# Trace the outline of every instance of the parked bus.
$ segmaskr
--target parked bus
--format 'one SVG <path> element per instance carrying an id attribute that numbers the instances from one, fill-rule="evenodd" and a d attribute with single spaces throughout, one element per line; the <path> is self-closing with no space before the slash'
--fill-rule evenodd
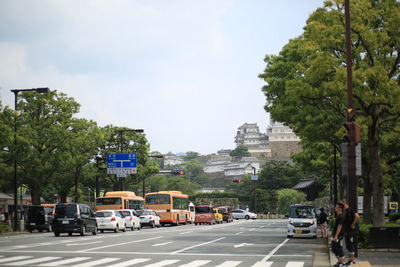
<path id="1" fill-rule="evenodd" d="M 189 197 L 181 192 L 179 191 L 161 191 L 157 192 L 147 193 L 145 196 L 145 208 L 154 210 L 160 215 L 161 219 L 160 221 L 162 225 L 169 224 L 177 225 L 180 223 L 186 224 L 190 220 L 188 217 Z"/>
<path id="2" fill-rule="evenodd" d="M 100 197 L 96 198 L 95 210 L 112 210 L 129 209 L 133 209 L 138 210 L 144 208 L 144 198 L 137 196 L 134 192 L 128 191 L 113 191 L 111 192 L 107 192 L 104 197 Z"/>

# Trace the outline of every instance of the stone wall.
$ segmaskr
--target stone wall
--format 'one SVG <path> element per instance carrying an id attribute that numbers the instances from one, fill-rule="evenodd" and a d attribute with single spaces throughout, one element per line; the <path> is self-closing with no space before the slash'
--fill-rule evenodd
<path id="1" fill-rule="evenodd" d="M 271 156 L 272 158 L 277 157 L 285 157 L 289 158 L 290 156 L 294 154 L 302 151 L 301 147 L 300 142 L 293 141 L 289 142 L 285 141 L 280 142 L 280 141 L 269 142 L 269 146 L 271 150 Z"/>

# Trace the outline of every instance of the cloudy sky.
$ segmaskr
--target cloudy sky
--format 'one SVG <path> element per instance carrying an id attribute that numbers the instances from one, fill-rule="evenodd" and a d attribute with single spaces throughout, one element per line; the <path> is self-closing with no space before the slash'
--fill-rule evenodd
<path id="1" fill-rule="evenodd" d="M 110 124 L 144 130 L 153 150 L 164 153 L 194 151 L 204 154 L 213 153 L 220 149 L 232 149 L 237 128 L 246 122 L 257 123 L 263 133 L 269 122 L 269 115 L 264 111 L 265 99 L 261 90 L 263 83 L 258 77 L 265 67 L 263 59 L 266 54 L 277 54 L 289 40 L 301 34 L 307 18 L 317 8 L 323 5 L 323 0 L 104 0 L 0 0 L 0 98 L 3 105 L 13 106 L 13 95 L 9 90 L 15 88 L 27 88 L 46 87 L 63 92 L 81 104 L 81 111 L 77 116 L 96 121 L 101 127 Z"/>

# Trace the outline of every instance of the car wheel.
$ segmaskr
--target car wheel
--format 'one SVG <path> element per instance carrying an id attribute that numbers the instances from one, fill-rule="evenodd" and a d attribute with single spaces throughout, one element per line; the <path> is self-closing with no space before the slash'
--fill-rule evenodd
<path id="1" fill-rule="evenodd" d="M 136 229 L 141 230 L 142 226 L 141 228 L 141 224 L 139 224 L 138 228 Z"/>
<path id="2" fill-rule="evenodd" d="M 161 227 L 161 223 L 159 223 L 157 227 L 160 228 Z"/>
<path id="3" fill-rule="evenodd" d="M 40 229 L 37 231 L 42 232 L 43 232 L 43 229 Z"/>
<path id="4" fill-rule="evenodd" d="M 250 218 L 249 215 L 246 215 L 245 218 L 247 220 L 251 219 Z"/>
<path id="5" fill-rule="evenodd" d="M 135 229 L 134 225 L 133 227 L 132 225 L 131 230 L 134 231 Z"/>
<path id="6" fill-rule="evenodd" d="M 126 232 L 126 224 L 122 230 L 122 232 Z"/>
<path id="7" fill-rule="evenodd" d="M 101 233 L 104 233 L 104 230 L 100 230 Z"/>
<path id="8" fill-rule="evenodd" d="M 154 220 L 151 224 L 151 228 L 155 228 L 155 223 Z"/>
<path id="9" fill-rule="evenodd" d="M 86 226 L 83 226 L 81 230 L 80 235 L 83 236 L 86 234 Z"/>
<path id="10" fill-rule="evenodd" d="M 59 232 L 54 232 L 54 234 L 57 238 L 60 234 Z"/>
<path id="11" fill-rule="evenodd" d="M 97 235 L 97 230 L 98 232 L 97 225 L 96 226 L 95 224 L 94 229 L 92 233 L 92 235 Z"/>
<path id="12" fill-rule="evenodd" d="M 197 225 L 199 224 L 195 222 L 194 224 Z"/>
<path id="13" fill-rule="evenodd" d="M 119 227 L 117 223 L 115 230 L 114 228 L 114 232 L 117 233 L 119 231 Z"/>
<path id="14" fill-rule="evenodd" d="M 27 230 L 30 232 L 28 233 L 32 233 L 32 230 L 31 229 Z"/>
<path id="15" fill-rule="evenodd" d="M 72 236 L 72 232 L 71 232 L 67 234 L 70 236 Z"/>

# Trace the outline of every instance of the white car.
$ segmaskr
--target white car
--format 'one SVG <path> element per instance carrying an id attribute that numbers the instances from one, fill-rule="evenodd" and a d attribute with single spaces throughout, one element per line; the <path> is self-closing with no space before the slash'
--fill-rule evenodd
<path id="1" fill-rule="evenodd" d="M 141 229 L 141 225 L 139 217 L 135 210 L 131 209 L 127 209 L 123 210 L 118 210 L 125 220 L 126 226 L 126 227 L 131 229 L 133 231 L 136 229 L 140 230 Z"/>
<path id="2" fill-rule="evenodd" d="M 143 209 L 145 210 L 137 210 L 137 212 L 140 216 L 140 221 L 142 226 L 144 225 L 148 225 L 152 227 L 153 228 L 157 226 L 157 227 L 161 227 L 160 220 L 160 216 L 153 210 L 147 209 Z"/>
<path id="3" fill-rule="evenodd" d="M 238 209 L 232 211 L 233 217 L 235 219 L 255 219 L 257 218 L 257 214 L 244 210 Z"/>
<path id="4" fill-rule="evenodd" d="M 317 221 L 313 206 L 309 205 L 295 204 L 290 206 L 290 213 L 288 216 L 288 229 L 287 236 L 288 238 L 295 237 L 308 237 L 317 238 Z"/>
<path id="5" fill-rule="evenodd" d="M 102 233 L 106 230 L 111 230 L 117 233 L 121 229 L 124 233 L 126 230 L 126 225 L 125 220 L 119 212 L 120 211 L 112 210 L 101 210 L 96 212 L 96 222 L 97 220 L 98 230 Z"/>

